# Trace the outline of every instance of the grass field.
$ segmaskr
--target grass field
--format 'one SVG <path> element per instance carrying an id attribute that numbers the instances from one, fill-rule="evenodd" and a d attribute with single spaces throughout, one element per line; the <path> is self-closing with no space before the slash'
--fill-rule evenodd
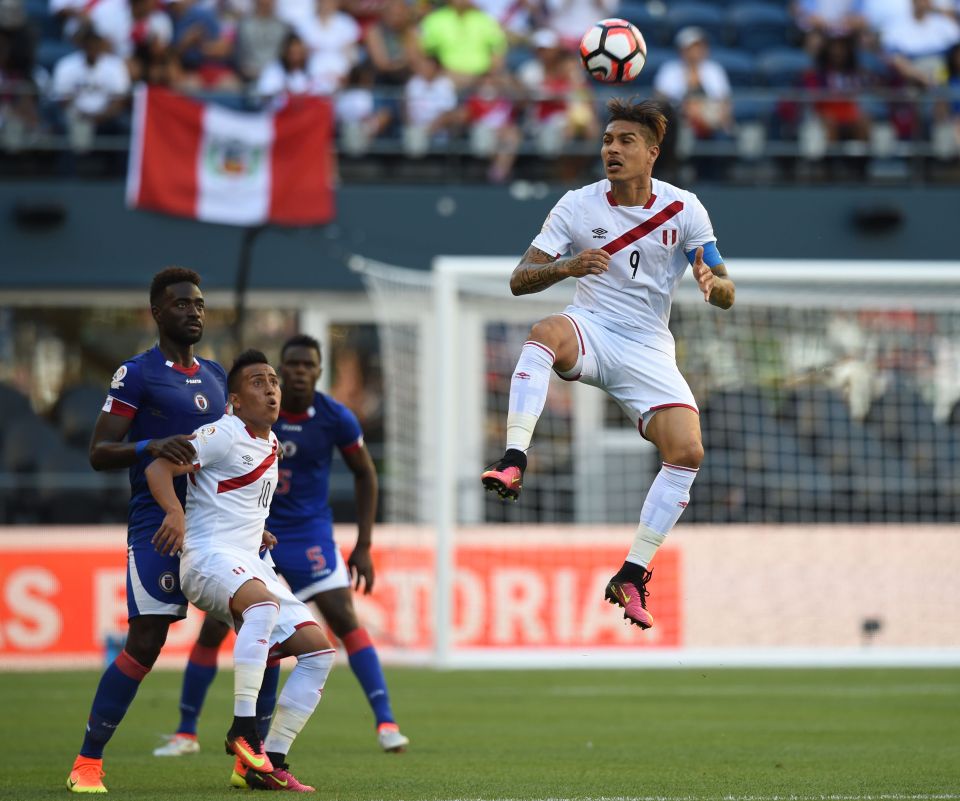
<path id="1" fill-rule="evenodd" d="M 295 774 L 317 786 L 320 799 L 594 799 L 605 798 L 722 799 L 960 799 L 960 670 L 755 670 L 452 672 L 400 669 L 389 671 L 394 707 L 413 747 L 403 755 L 383 755 L 377 748 L 367 706 L 347 667 L 338 664 L 316 715 L 290 754 Z M 180 675 L 160 671 L 150 676 L 107 752 L 105 781 L 113 799 L 205 800 L 237 797 L 226 785 L 231 763 L 219 744 L 230 719 L 232 674 L 222 671 L 212 689 L 201 731 L 202 753 L 179 759 L 156 759 L 149 752 L 176 723 Z M 67 798 L 64 782 L 77 749 L 97 674 L 73 673 L 0 674 L 0 700 L 7 717 L 7 756 L 0 771 L 1 801 Z"/>

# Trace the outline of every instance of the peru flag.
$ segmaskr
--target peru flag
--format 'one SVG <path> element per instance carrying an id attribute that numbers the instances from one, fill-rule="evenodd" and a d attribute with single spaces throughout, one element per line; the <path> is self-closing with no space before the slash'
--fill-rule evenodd
<path id="1" fill-rule="evenodd" d="M 212 222 L 244 226 L 271 223 L 293 226 L 327 223 L 334 216 L 333 191 L 332 113 L 329 102 L 318 97 L 295 98 L 277 112 L 248 113 L 197 101 L 161 88 L 140 86 L 135 93 L 133 130 L 127 180 L 127 204 L 133 208 L 156 211 Z"/>

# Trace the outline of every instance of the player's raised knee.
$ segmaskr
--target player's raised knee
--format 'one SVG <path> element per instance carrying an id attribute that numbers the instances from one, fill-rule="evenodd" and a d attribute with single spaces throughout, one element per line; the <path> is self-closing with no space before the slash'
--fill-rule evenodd
<path id="1" fill-rule="evenodd" d="M 665 462 L 682 467 L 693 469 L 698 469 L 703 461 L 704 450 L 701 442 L 698 437 L 672 444 L 663 455 Z"/>

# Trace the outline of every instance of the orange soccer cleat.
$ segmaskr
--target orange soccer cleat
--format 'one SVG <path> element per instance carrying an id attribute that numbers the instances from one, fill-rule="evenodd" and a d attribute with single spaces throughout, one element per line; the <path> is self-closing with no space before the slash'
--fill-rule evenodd
<path id="1" fill-rule="evenodd" d="M 102 768 L 102 759 L 94 759 L 78 755 L 66 783 L 67 788 L 72 792 L 79 793 L 107 793 L 107 789 L 101 780 L 105 774 Z"/>

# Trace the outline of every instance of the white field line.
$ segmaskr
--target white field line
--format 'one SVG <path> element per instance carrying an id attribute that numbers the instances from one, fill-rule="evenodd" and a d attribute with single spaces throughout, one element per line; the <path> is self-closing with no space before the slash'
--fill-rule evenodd
<path id="1" fill-rule="evenodd" d="M 835 794 L 825 794 L 785 795 L 725 795 L 647 796 L 585 797 L 530 799 L 497 798 L 493 799 L 447 799 L 443 801 L 960 801 L 960 794 Z"/>

